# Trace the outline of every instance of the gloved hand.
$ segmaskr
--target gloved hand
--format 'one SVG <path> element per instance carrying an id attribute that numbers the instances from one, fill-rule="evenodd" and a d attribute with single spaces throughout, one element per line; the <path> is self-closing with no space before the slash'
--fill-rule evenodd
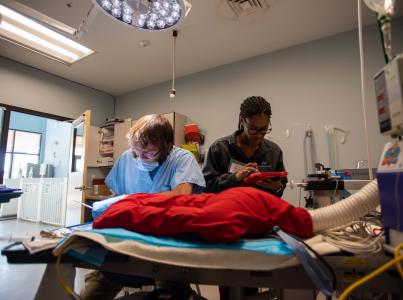
<path id="1" fill-rule="evenodd" d="M 122 195 L 114 197 L 105 200 L 99 201 L 93 203 L 92 216 L 94 221 L 99 215 L 100 215 L 111 205 L 127 196 L 128 195 Z"/>

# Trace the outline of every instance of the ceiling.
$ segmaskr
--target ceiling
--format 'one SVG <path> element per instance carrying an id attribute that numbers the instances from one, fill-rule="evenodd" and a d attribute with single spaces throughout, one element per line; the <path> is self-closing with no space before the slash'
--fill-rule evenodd
<path id="1" fill-rule="evenodd" d="M 237 61 L 351 30 L 357 27 L 357 0 L 267 0 L 270 6 L 268 10 L 252 15 L 236 18 L 224 0 L 189 0 L 193 6 L 188 16 L 178 29 L 176 64 L 176 77 L 180 77 Z M 70 66 L 64 65 L 0 39 L 0 55 L 59 76 L 105 92 L 115 96 L 172 79 L 172 32 L 145 32 L 130 28 L 119 23 L 100 11 L 80 41 L 84 45 L 96 51 L 96 53 Z M 81 23 L 92 4 L 92 0 L 20 0 L 18 1 L 64 23 L 75 28 Z M 363 25 L 376 23 L 375 15 L 363 3 Z M 147 48 L 139 45 L 143 39 L 151 42 Z M 396 8 L 399 16 L 402 10 L 401 2 Z"/>

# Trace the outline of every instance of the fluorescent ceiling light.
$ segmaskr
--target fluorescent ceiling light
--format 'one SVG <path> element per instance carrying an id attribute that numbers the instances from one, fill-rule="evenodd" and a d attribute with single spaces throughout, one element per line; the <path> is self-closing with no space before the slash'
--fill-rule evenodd
<path id="1" fill-rule="evenodd" d="M 16 12 L 1 4 L 0 5 L 0 37 L 7 40 L 46 56 L 69 65 L 95 52 L 94 51 L 44 26 L 39 23 Z"/>

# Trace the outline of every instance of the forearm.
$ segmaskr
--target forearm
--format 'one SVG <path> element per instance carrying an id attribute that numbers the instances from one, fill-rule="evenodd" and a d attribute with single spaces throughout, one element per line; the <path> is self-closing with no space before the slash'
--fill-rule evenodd
<path id="1" fill-rule="evenodd" d="M 235 174 L 231 173 L 226 173 L 218 176 L 215 176 L 210 178 L 206 178 L 206 182 L 207 188 L 206 187 L 207 192 L 217 193 L 227 189 L 240 186 L 240 182 L 236 180 Z"/>
<path id="2" fill-rule="evenodd" d="M 182 183 L 177 186 L 172 190 L 171 191 L 161 192 L 160 194 L 169 196 L 184 195 L 191 194 L 192 192 L 192 184 L 190 183 Z"/>

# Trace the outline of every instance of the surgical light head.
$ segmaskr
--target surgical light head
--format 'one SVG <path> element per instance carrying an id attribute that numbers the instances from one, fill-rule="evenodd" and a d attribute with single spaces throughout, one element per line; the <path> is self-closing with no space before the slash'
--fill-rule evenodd
<path id="1" fill-rule="evenodd" d="M 181 0 L 94 0 L 97 5 L 107 14 L 116 20 L 130 26 L 149 31 L 158 31 L 172 28 L 181 22 L 190 10 L 191 6 L 187 1 Z"/>

